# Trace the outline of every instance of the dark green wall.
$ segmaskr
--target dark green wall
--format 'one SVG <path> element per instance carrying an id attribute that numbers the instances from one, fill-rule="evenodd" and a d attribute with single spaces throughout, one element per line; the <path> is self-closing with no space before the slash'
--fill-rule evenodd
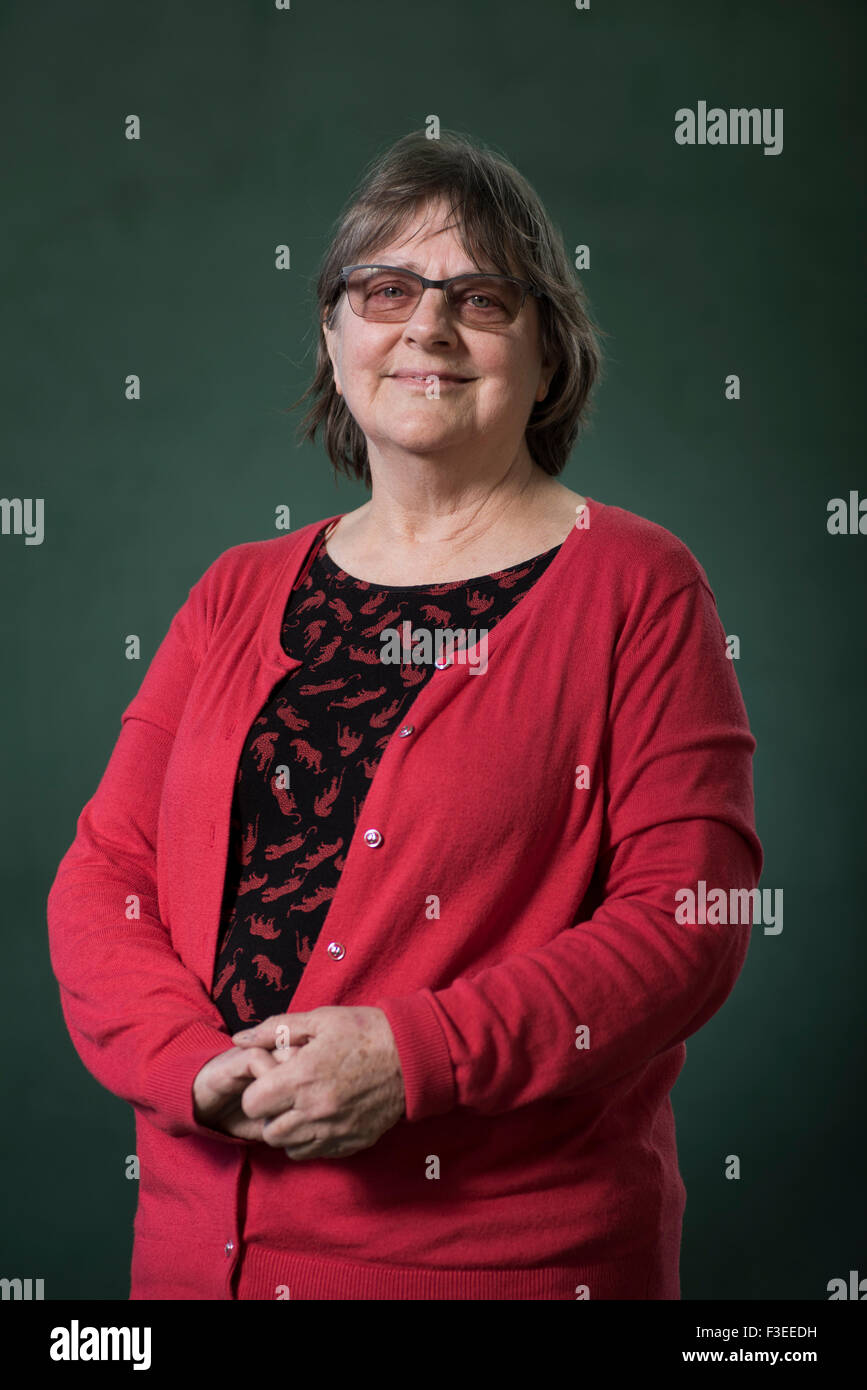
<path id="1" fill-rule="evenodd" d="M 145 666 L 192 583 L 224 548 L 273 534 L 274 507 L 289 504 L 294 527 L 365 501 L 363 489 L 334 481 L 321 448 L 296 448 L 288 405 L 307 386 L 314 356 L 312 281 L 333 220 L 366 161 L 431 115 L 506 152 L 538 190 L 569 245 L 590 244 L 592 265 L 583 277 L 597 318 L 610 335 L 595 425 L 562 476 L 568 486 L 653 519 L 682 537 L 707 570 L 726 631 L 741 637 L 738 673 L 756 739 L 757 826 L 767 855 L 762 886 L 785 891 L 783 933 L 754 932 L 747 964 L 730 1002 L 694 1040 L 674 1095 L 687 1206 L 682 1263 L 683 1298 L 825 1299 L 827 1280 L 864 1265 L 863 1148 L 865 537 L 828 535 L 827 500 L 866 485 L 860 410 L 864 371 L 862 129 L 856 81 L 865 20 L 857 3 L 603 3 L 582 14 L 567 0 L 423 5 L 294 0 L 289 12 L 261 3 L 7 3 L 0 20 L 3 129 L 4 496 L 45 499 L 44 543 L 1 536 L 3 684 L 4 1093 L 2 1275 L 45 1277 L 47 1297 L 126 1298 L 135 1192 L 123 1166 L 134 1145 L 133 1112 L 89 1077 L 69 1043 L 46 950 L 45 898 L 82 806 L 95 788 Z M 784 109 L 784 149 L 676 145 L 674 111 L 698 103 Z M 141 634 L 143 661 L 125 661 L 122 638 Z M 126 374 L 141 374 L 143 400 L 124 400 Z M 292 270 L 274 269 L 274 246 L 290 244 Z M 141 116 L 142 140 L 123 138 L 128 113 Z M 728 1153 L 741 1156 L 741 1181 L 723 1178 Z M 724 377 L 740 375 L 741 400 L 725 400 Z"/>

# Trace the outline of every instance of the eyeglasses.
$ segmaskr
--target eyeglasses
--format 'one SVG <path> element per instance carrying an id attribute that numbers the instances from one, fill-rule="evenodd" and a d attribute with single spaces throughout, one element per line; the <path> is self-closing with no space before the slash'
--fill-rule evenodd
<path id="1" fill-rule="evenodd" d="M 413 314 L 425 289 L 443 289 L 450 310 L 464 325 L 475 328 L 493 328 L 512 323 L 520 312 L 528 292 L 540 298 L 544 293 L 528 282 L 506 275 L 482 273 L 468 273 L 441 280 L 431 280 L 407 269 L 380 265 L 343 266 L 340 275 L 341 286 L 345 286 L 350 306 L 355 314 L 367 320 L 383 322 L 406 322 Z"/>

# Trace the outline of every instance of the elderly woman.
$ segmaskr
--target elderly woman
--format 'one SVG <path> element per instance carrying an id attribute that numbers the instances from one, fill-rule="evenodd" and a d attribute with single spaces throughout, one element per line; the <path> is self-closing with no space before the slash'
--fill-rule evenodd
<path id="1" fill-rule="evenodd" d="M 532 188 L 503 157 L 462 137 L 410 135 L 372 165 L 339 221 L 318 280 L 319 359 L 306 435 L 322 426 L 333 465 L 370 486 L 364 506 L 221 554 L 189 591 L 122 720 L 118 742 L 48 895 L 50 946 L 67 1027 L 86 1068 L 135 1108 L 141 1176 L 132 1267 L 132 1299 L 676 1299 L 683 1203 L 670 1094 L 692 1036 L 728 997 L 748 950 L 749 915 L 733 910 L 759 882 L 763 852 L 754 827 L 751 733 L 708 578 L 687 547 L 663 527 L 559 483 L 599 369 L 598 340 L 562 244 Z"/>

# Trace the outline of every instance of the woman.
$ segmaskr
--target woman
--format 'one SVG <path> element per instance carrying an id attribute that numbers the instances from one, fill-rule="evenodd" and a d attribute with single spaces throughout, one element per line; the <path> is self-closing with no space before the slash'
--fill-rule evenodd
<path id="1" fill-rule="evenodd" d="M 725 1001 L 744 961 L 750 926 L 683 912 L 691 893 L 717 903 L 758 884 L 763 858 L 754 823 L 751 757 L 755 747 L 706 574 L 686 546 L 662 527 L 557 482 L 585 416 L 600 362 L 596 335 L 560 240 L 532 189 L 505 159 L 462 138 L 408 136 L 371 167 L 338 224 L 318 282 L 320 348 L 307 435 L 322 425 L 332 464 L 369 484 L 371 499 L 356 510 L 224 552 L 191 589 L 124 716 L 118 743 L 48 896 L 51 954 L 73 1043 L 92 1074 L 135 1107 L 141 1174 L 131 1298 L 676 1299 L 683 1201 L 669 1094 L 693 1035 Z"/>

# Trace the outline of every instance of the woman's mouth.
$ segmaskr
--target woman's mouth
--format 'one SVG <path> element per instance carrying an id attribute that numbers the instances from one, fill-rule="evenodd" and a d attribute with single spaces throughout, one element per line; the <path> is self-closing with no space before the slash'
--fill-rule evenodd
<path id="1" fill-rule="evenodd" d="M 473 379 L 439 374 L 434 372 L 414 374 L 394 374 L 389 378 L 404 386 L 422 386 L 426 387 L 432 382 L 436 382 L 439 387 L 456 387 L 468 384 Z"/>

